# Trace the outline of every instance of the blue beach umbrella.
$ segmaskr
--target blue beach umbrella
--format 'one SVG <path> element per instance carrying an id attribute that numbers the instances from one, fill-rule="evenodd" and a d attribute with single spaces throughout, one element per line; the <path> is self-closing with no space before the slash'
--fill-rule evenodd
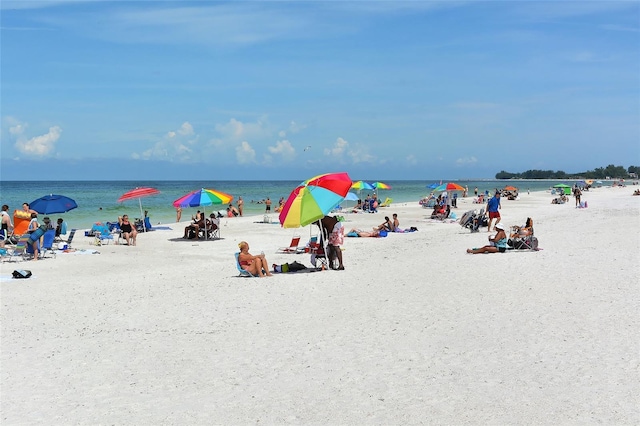
<path id="1" fill-rule="evenodd" d="M 48 214 L 65 213 L 78 207 L 76 202 L 72 199 L 62 195 L 50 194 L 52 195 L 47 195 L 35 200 L 30 203 L 30 208 L 41 214 Z"/>

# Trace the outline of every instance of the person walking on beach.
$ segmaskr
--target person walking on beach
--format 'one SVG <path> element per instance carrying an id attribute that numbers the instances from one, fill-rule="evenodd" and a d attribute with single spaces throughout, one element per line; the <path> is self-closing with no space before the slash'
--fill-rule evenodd
<path id="1" fill-rule="evenodd" d="M 239 213 L 239 216 L 243 217 L 243 210 L 244 202 L 241 196 L 239 196 L 237 203 L 237 209 Z"/>
<path id="2" fill-rule="evenodd" d="M 487 210 L 489 218 L 488 227 L 487 232 L 491 232 L 491 227 L 493 219 L 497 219 L 494 225 L 494 231 L 496 226 L 500 222 L 501 218 L 499 211 L 501 207 L 500 198 L 500 192 L 496 192 L 494 196 L 489 199 L 487 203 Z"/>
<path id="3" fill-rule="evenodd" d="M 270 213 L 271 209 L 271 205 L 272 203 L 269 197 L 267 197 L 265 201 L 265 213 Z"/>
<path id="4" fill-rule="evenodd" d="M 478 195 L 478 189 L 479 188 L 475 187 L 474 192 L 475 197 L 479 196 Z"/>
<path id="5" fill-rule="evenodd" d="M 181 219 L 182 209 L 181 207 L 176 207 L 176 222 L 180 222 Z"/>

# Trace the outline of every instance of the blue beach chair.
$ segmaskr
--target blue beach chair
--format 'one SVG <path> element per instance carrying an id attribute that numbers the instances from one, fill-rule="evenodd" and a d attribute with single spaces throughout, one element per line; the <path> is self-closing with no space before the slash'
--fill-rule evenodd
<path id="1" fill-rule="evenodd" d="M 236 266 L 239 272 L 239 276 L 244 277 L 255 277 L 257 276 L 250 273 L 250 272 L 243 269 L 239 263 L 239 252 L 236 252 L 235 255 Z"/>

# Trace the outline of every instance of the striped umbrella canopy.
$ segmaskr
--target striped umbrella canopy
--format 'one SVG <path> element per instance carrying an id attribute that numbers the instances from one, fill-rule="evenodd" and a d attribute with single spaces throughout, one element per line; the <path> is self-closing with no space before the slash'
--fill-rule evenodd
<path id="1" fill-rule="evenodd" d="M 141 218 L 143 218 L 143 226 L 146 233 L 146 224 L 144 223 L 143 208 L 142 210 L 141 198 L 143 197 L 155 195 L 160 193 L 160 191 L 154 188 L 150 187 L 139 187 L 125 193 L 119 198 L 118 198 L 117 202 L 122 202 L 133 199 L 138 199 L 139 203 Z"/>
<path id="2" fill-rule="evenodd" d="M 305 226 L 322 218 L 344 199 L 352 185 L 352 181 L 346 172 L 330 173 L 317 176 L 303 182 L 293 190 L 285 202 L 279 216 L 279 221 L 284 228 L 295 228 Z"/>
<path id="3" fill-rule="evenodd" d="M 228 204 L 233 200 L 233 196 L 213 189 L 205 189 L 203 188 L 189 193 L 178 199 L 173 202 L 173 207 L 202 207 L 217 204 Z M 203 208 L 203 213 L 205 217 L 205 239 L 207 238 L 206 219 L 206 215 Z"/>
<path id="4" fill-rule="evenodd" d="M 351 186 L 352 189 L 361 190 L 373 190 L 374 186 L 371 184 L 361 180 L 359 181 L 353 182 Z"/>
<path id="5" fill-rule="evenodd" d="M 136 188 L 125 193 L 116 201 L 121 202 L 128 200 L 145 197 L 158 194 L 160 191 L 154 188 L 148 187 L 142 187 L 140 188 Z"/>
<path id="6" fill-rule="evenodd" d="M 450 182 L 445 184 L 440 185 L 433 190 L 437 192 L 442 191 L 464 191 L 464 187 L 460 186 L 461 185 L 454 183 Z"/>
<path id="7" fill-rule="evenodd" d="M 205 189 L 203 188 L 189 193 L 172 202 L 174 207 L 194 207 L 209 206 L 215 204 L 228 204 L 233 200 L 233 196 L 222 192 L 211 189 Z"/>
<path id="8" fill-rule="evenodd" d="M 375 182 L 371 184 L 374 188 L 379 189 L 391 189 L 391 186 L 383 182 Z"/>

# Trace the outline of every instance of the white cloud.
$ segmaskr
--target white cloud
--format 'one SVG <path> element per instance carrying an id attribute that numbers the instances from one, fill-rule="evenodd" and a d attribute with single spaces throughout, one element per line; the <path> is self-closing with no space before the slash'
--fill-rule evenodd
<path id="1" fill-rule="evenodd" d="M 476 164 L 478 161 L 476 157 L 470 156 L 472 157 L 467 157 L 459 158 L 456 160 L 456 164 L 460 166 L 463 165 L 465 165 Z"/>
<path id="2" fill-rule="evenodd" d="M 178 134 L 186 136 L 190 136 L 194 134 L 194 130 L 192 125 L 188 122 L 184 122 L 180 128 L 177 132 Z"/>
<path id="3" fill-rule="evenodd" d="M 162 140 L 156 142 L 154 146 L 140 153 L 133 153 L 131 157 L 135 159 L 162 159 L 170 161 L 178 161 L 183 162 L 197 159 L 194 153 L 194 149 L 197 145 L 199 138 L 195 133 L 193 126 L 188 122 L 184 122 L 177 130 L 168 132 Z"/>
<path id="4" fill-rule="evenodd" d="M 244 140 L 236 149 L 236 157 L 239 164 L 246 164 L 255 163 L 256 153 L 249 143 Z"/>
<path id="5" fill-rule="evenodd" d="M 336 158 L 341 158 L 343 157 L 348 146 L 348 142 L 342 138 L 339 137 L 333 147 L 325 148 L 324 153 L 329 156 Z"/>
<path id="6" fill-rule="evenodd" d="M 218 124 L 215 126 L 215 130 L 222 135 L 222 138 L 228 141 L 233 141 L 248 140 L 267 137 L 272 133 L 269 128 L 269 124 L 266 120 L 262 119 L 257 120 L 255 123 L 244 123 L 233 118 L 226 124 Z"/>
<path id="7" fill-rule="evenodd" d="M 413 154 L 409 154 L 405 159 L 406 163 L 409 165 L 417 165 L 418 161 L 415 155 Z"/>
<path id="8" fill-rule="evenodd" d="M 16 136 L 16 137 L 21 135 L 25 132 L 26 128 L 26 124 L 19 123 L 9 128 L 9 131 L 12 136 Z"/>
<path id="9" fill-rule="evenodd" d="M 292 121 L 289 126 L 289 132 L 293 133 L 297 133 L 303 130 L 308 126 L 304 125 L 301 125 L 293 121 Z"/>
<path id="10" fill-rule="evenodd" d="M 268 147 L 268 151 L 272 154 L 276 156 L 280 160 L 288 162 L 292 161 L 296 157 L 295 150 L 287 139 L 286 140 L 276 142 L 276 146 L 272 146 Z"/>
<path id="11" fill-rule="evenodd" d="M 18 150 L 24 154 L 36 156 L 46 156 L 52 154 L 55 148 L 55 145 L 61 136 L 62 130 L 59 126 L 50 127 L 48 133 L 28 139 L 24 134 L 27 126 L 26 124 L 18 123 L 10 128 L 11 135 L 17 138 L 15 145 Z"/>
<path id="12" fill-rule="evenodd" d="M 348 158 L 353 164 L 364 163 L 372 163 L 377 159 L 370 154 L 366 146 L 359 144 L 354 144 L 352 147 L 349 142 L 339 136 L 332 148 L 325 148 L 324 153 L 327 156 L 331 157 L 333 161 L 340 163 L 345 163 Z"/>

